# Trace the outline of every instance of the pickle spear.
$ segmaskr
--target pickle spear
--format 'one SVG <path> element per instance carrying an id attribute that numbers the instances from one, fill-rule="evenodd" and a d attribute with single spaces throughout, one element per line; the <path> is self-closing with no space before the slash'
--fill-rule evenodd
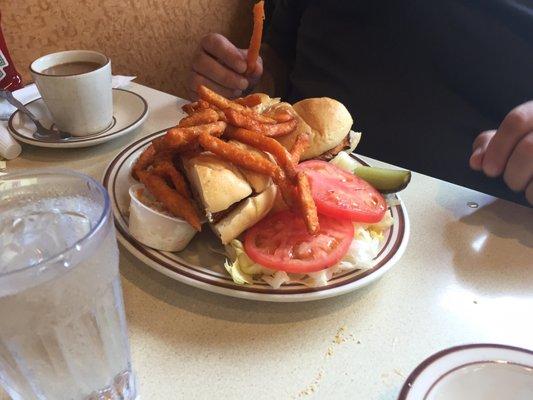
<path id="1" fill-rule="evenodd" d="M 363 179 L 369 183 L 380 192 L 385 194 L 397 192 L 402 190 L 409 184 L 411 177 L 411 172 L 407 170 L 403 170 L 389 169 L 365 166 L 357 166 L 354 171 L 354 174 Z"/>

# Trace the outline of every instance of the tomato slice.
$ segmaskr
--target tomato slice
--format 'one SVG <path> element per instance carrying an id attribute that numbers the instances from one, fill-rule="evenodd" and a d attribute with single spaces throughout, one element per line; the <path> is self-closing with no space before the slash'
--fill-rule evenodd
<path id="1" fill-rule="evenodd" d="M 382 195 L 366 181 L 330 163 L 317 160 L 311 160 L 299 164 L 297 168 L 305 172 L 310 181 L 313 198 L 316 204 L 319 213 L 340 219 L 347 219 L 358 222 L 369 223 L 379 222 L 383 217 L 387 209 L 387 205 Z"/>
<path id="2" fill-rule="evenodd" d="M 297 273 L 305 273 L 318 271 L 338 263 L 346 253 L 354 237 L 354 228 L 352 222 L 347 220 L 340 220 L 319 214 L 320 229 L 317 235 L 309 234 L 302 217 L 286 210 L 267 217 L 248 230 L 245 236 L 244 246 L 247 254 L 253 261 L 271 269 Z"/>

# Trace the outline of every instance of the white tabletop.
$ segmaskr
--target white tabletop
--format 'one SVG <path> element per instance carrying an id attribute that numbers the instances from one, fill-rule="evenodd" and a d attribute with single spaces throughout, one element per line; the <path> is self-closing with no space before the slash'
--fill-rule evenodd
<path id="1" fill-rule="evenodd" d="M 395 399 L 404 380 L 414 367 L 432 353 L 453 345 L 477 342 L 493 342 L 533 348 L 533 210 L 416 173 L 409 187 L 401 193 L 411 219 L 411 237 L 405 254 L 398 264 L 378 282 L 358 292 L 322 301 L 294 304 L 261 303 L 224 297 L 183 285 L 152 270 L 122 249 L 120 264 L 134 367 L 137 372 L 142 399 L 297 399 Z M 49 166 L 73 168 L 100 179 L 107 164 L 122 148 L 135 139 L 175 124 L 181 118 L 176 97 L 133 83 L 130 88 L 144 97 L 150 105 L 150 115 L 143 127 L 128 136 L 90 149 L 53 150 L 24 146 L 22 157 L 7 163 L 8 171 Z M 469 201 L 479 204 L 478 208 L 468 207 Z"/>

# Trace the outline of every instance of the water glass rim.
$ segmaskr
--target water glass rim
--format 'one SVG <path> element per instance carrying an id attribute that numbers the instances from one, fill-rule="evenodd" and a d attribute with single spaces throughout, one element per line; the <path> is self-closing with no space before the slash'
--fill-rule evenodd
<path id="1" fill-rule="evenodd" d="M 18 274 L 21 274 L 31 269 L 39 268 L 39 266 L 56 261 L 64 254 L 70 251 L 76 247 L 90 240 L 106 223 L 110 214 L 110 199 L 107 191 L 99 181 L 87 175 L 68 169 L 50 167 L 52 168 L 43 168 L 38 170 L 34 169 L 26 169 L 21 171 L 11 172 L 0 176 L 0 194 L 2 191 L 2 185 L 3 181 L 20 179 L 26 177 L 35 177 L 49 175 L 60 175 L 74 177 L 78 178 L 83 181 L 92 183 L 102 195 L 104 200 L 103 209 L 95 224 L 86 235 L 71 245 L 62 250 L 58 253 L 47 258 L 38 263 L 26 266 L 22 268 L 2 273 L 0 271 L 0 279 Z"/>

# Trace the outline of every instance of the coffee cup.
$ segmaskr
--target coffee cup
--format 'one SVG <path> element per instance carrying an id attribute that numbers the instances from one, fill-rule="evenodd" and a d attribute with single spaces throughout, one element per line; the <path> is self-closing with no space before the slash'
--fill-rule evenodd
<path id="1" fill-rule="evenodd" d="M 106 130 L 113 122 L 113 105 L 111 75 L 111 62 L 109 58 L 102 54 L 95 51 L 81 50 L 71 50 L 46 55 L 39 58 L 30 65 L 30 70 L 36 84 L 55 125 L 59 130 L 75 136 L 84 136 L 94 134 Z"/>

